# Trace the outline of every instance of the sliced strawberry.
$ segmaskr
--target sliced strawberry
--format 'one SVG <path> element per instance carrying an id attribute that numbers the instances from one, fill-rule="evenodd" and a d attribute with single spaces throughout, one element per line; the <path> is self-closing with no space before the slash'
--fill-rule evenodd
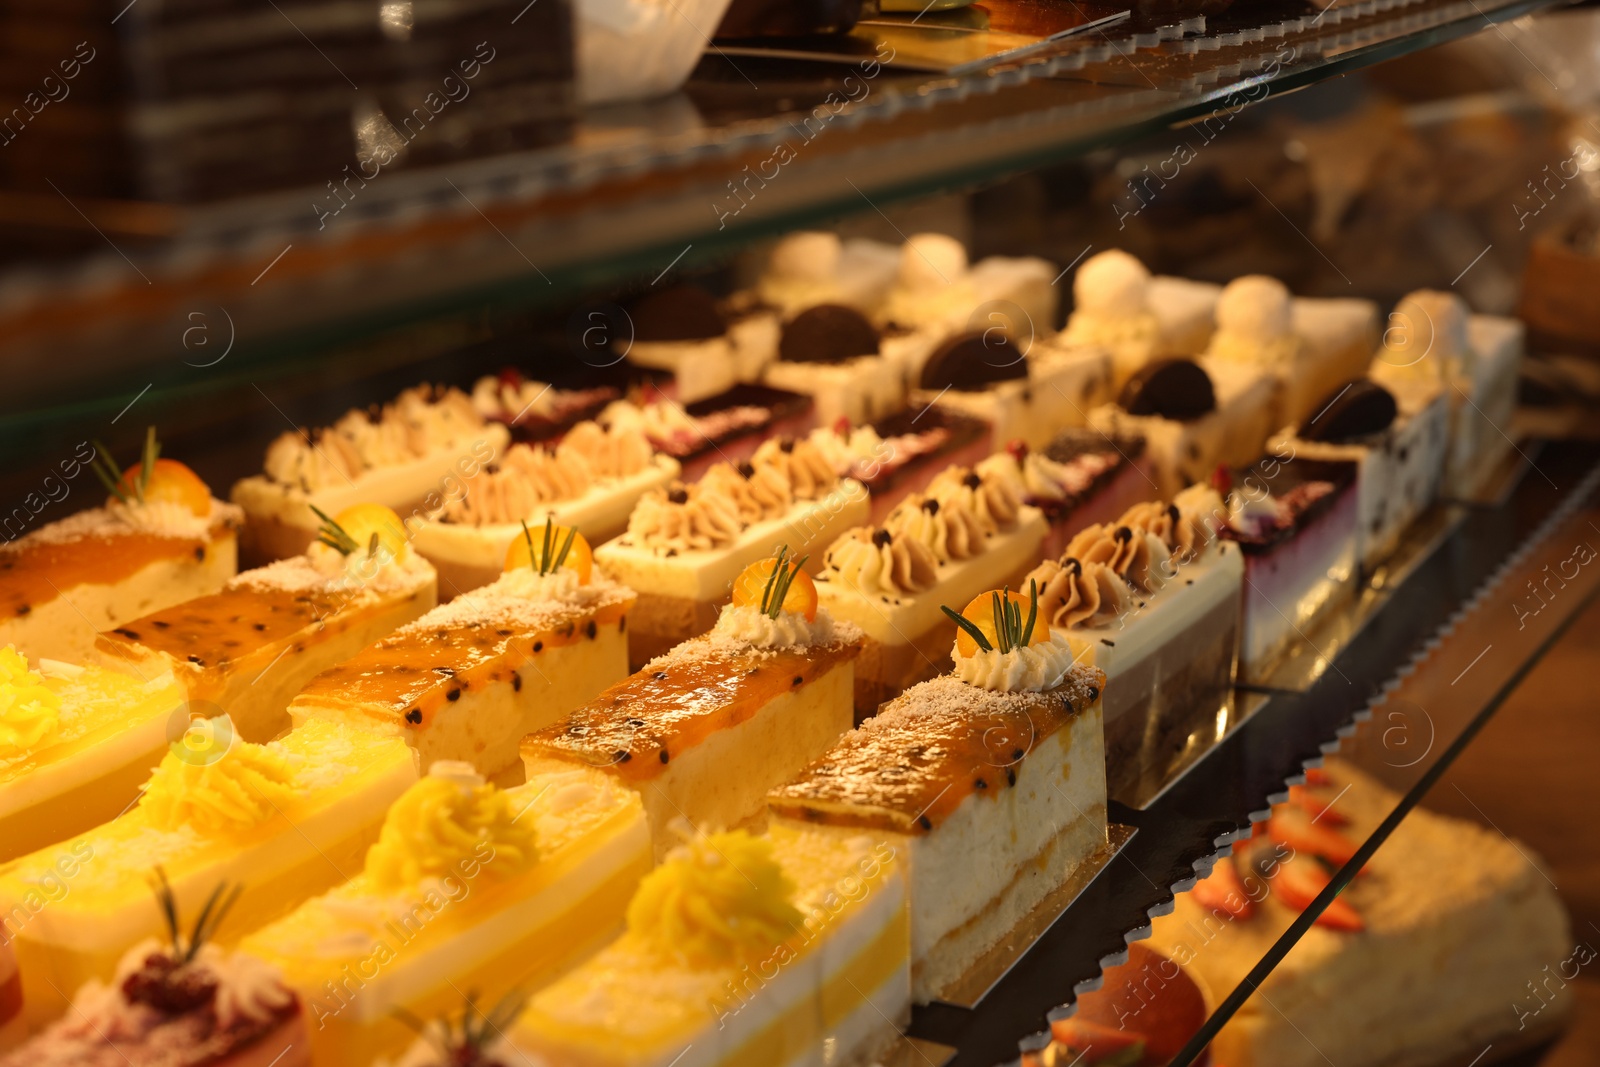
<path id="1" fill-rule="evenodd" d="M 1309 785 L 1303 786 L 1291 786 L 1289 790 L 1289 802 L 1308 812 L 1317 823 L 1333 827 L 1348 825 L 1349 818 L 1333 807 L 1334 797 L 1330 797 Z"/>
<path id="2" fill-rule="evenodd" d="M 1146 1038 L 1125 1029 L 1119 1029 L 1074 1017 L 1053 1022 L 1051 1028 L 1054 1040 L 1080 1056 L 1078 1061 L 1082 1066 L 1121 1064 L 1135 1065 L 1142 1061 Z"/>
<path id="3" fill-rule="evenodd" d="M 1277 809 L 1268 821 L 1268 834 L 1274 841 L 1291 846 L 1296 852 L 1319 856 L 1341 866 L 1352 858 L 1358 848 L 1357 844 L 1334 828 L 1313 821 L 1313 817 L 1301 808 L 1287 805 Z"/>
<path id="4" fill-rule="evenodd" d="M 1209 876 L 1197 883 L 1192 891 L 1196 902 L 1209 909 L 1223 911 L 1235 918 L 1249 919 L 1254 911 L 1254 904 L 1247 893 L 1231 855 L 1218 860 Z"/>
<path id="5" fill-rule="evenodd" d="M 1298 860 L 1282 864 L 1272 884 L 1282 903 L 1298 911 L 1303 911 L 1329 883 L 1330 877 L 1313 859 L 1303 857 Z M 1357 932 L 1365 929 L 1363 918 L 1349 903 L 1336 897 L 1315 920 L 1316 925 L 1348 932 Z"/>

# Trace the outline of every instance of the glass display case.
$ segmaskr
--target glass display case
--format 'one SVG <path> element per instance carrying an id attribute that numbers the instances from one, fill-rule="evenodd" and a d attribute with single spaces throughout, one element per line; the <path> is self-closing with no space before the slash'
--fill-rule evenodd
<path id="1" fill-rule="evenodd" d="M 899 244 L 915 231 L 945 231 L 981 256 L 1044 256 L 1061 310 L 1040 335 L 1063 326 L 1075 269 L 1092 253 L 1123 246 L 1160 272 L 1212 283 L 1267 272 L 1303 296 L 1372 298 L 1385 312 L 1414 288 L 1454 289 L 1484 312 L 1516 313 L 1524 263 L 1543 264 L 1532 234 L 1583 248 L 1591 167 L 1551 102 L 1577 95 L 1537 27 L 1561 16 L 1549 0 L 1356 0 L 1320 7 L 1295 0 L 1242 0 L 1201 10 L 1156 4 L 1087 13 L 1089 28 L 1008 55 L 935 72 L 896 65 L 883 50 L 827 63 L 752 46 L 712 45 L 681 91 L 651 100 L 580 108 L 568 133 L 542 128 L 539 147 L 196 202 L 0 190 L 0 223 L 16 240 L 0 258 L 0 346 L 9 381 L 0 421 L 6 541 L 100 499 L 82 449 L 132 455 L 149 425 L 214 488 L 256 474 L 273 439 L 384 402 L 422 381 L 464 388 L 505 371 L 587 397 L 589 415 L 672 376 L 622 371 L 641 333 L 640 301 L 686 280 L 722 296 L 747 291 L 776 237 L 811 228 Z M 1348 603 L 1302 631 L 1269 669 L 1238 678 L 1214 716 L 1136 749 L 1137 775 L 1108 801 L 1105 845 L 929 1003 L 916 1005 L 886 1063 L 935 1067 L 1074 1063 L 1050 1043 L 1109 968 L 1148 967 L 1152 928 L 1333 757 L 1388 790 L 1286 929 L 1268 940 L 1235 988 L 1209 988 L 1162 1062 L 1192 1064 L 1346 888 L 1600 589 L 1600 572 L 1578 559 L 1600 523 L 1600 450 L 1584 427 L 1600 378 L 1559 341 L 1535 350 L 1516 423 L 1494 426 L 1513 446 L 1473 493 L 1445 495 L 1414 520 L 1380 566 L 1359 568 Z M 1536 72 L 1474 79 L 1473 34 L 1497 35 Z M 1529 315 L 1538 324 L 1565 321 L 1557 299 Z M 1543 101 L 1517 79 L 1549 81 Z"/>

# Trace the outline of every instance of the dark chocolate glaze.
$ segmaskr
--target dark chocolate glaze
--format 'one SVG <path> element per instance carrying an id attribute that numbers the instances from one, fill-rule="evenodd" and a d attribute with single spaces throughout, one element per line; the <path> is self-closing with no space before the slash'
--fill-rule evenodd
<path id="1" fill-rule="evenodd" d="M 1299 436 L 1305 440 L 1334 443 L 1349 442 L 1381 433 L 1390 428 L 1398 413 L 1395 398 L 1387 389 L 1369 379 L 1362 378 L 1345 383 L 1318 403 L 1314 417 L 1300 428 Z"/>
<path id="2" fill-rule="evenodd" d="M 1004 381 L 1026 379 L 1028 372 L 1024 352 L 1000 331 L 974 331 L 950 337 L 934 351 L 923 368 L 920 382 L 921 388 L 937 390 L 949 388 L 965 392 L 979 392 L 989 385 Z"/>
<path id="3" fill-rule="evenodd" d="M 1149 362 L 1127 382 L 1119 398 L 1119 405 L 1131 415 L 1160 417 L 1180 421 L 1189 421 L 1214 411 L 1216 407 L 1213 385 L 1207 372 L 1193 361 L 1184 359 L 1166 359 Z"/>
<path id="4" fill-rule="evenodd" d="M 628 314 L 632 322 L 634 341 L 648 343 L 693 341 L 721 337 L 726 331 L 726 323 L 711 294 L 697 286 L 682 283 L 645 294 L 629 307 Z"/>
<path id="5" fill-rule="evenodd" d="M 792 362 L 839 362 L 880 352 L 878 332 L 866 318 L 853 308 L 837 304 L 821 304 L 801 312 L 784 326 L 779 348 L 779 359 Z"/>

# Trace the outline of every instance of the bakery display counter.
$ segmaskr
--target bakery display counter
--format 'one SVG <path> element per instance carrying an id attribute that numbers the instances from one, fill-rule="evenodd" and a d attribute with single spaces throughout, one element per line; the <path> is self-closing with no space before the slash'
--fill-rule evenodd
<path id="1" fill-rule="evenodd" d="M 1273 683 L 1240 692 L 1235 719 L 1176 780 L 1142 810 L 1113 803 L 1110 818 L 1133 831 L 1115 855 L 981 996 L 965 1007 L 938 1002 L 917 1010 L 909 1033 L 947 1050 L 943 1064 L 1037 1063 L 1071 1064 L 1074 1002 L 1096 990 L 1113 967 L 1122 1006 L 1105 1019 L 1110 994 L 1092 1000 L 1089 1019 L 1137 1035 L 1150 1020 L 1135 1018 L 1154 986 L 1164 988 L 1178 971 L 1168 960 L 1206 963 L 1183 974 L 1226 975 L 1228 985 L 1204 984 L 1205 1017 L 1150 1039 L 1179 1065 L 1204 1062 L 1206 1046 L 1247 1002 L 1259 1018 L 1276 1012 L 1253 995 L 1311 929 L 1359 929 L 1362 894 L 1340 895 L 1468 745 L 1506 697 L 1600 590 L 1590 562 L 1600 504 L 1600 450 L 1591 444 L 1530 442 L 1485 503 L 1449 506 L 1418 526 L 1379 589 L 1370 586 L 1349 612 L 1306 634 L 1306 645 L 1321 647 L 1315 672 L 1291 661 Z M 1259 852 L 1270 841 L 1276 848 L 1331 849 L 1339 861 L 1321 864 L 1322 877 L 1294 888 L 1306 895 L 1272 920 L 1224 910 L 1218 895 L 1193 892 L 1221 863 L 1262 879 Z M 1471 1029 L 1474 1053 L 1493 1043 L 1497 1059 L 1550 1035 L 1549 1028 L 1518 1028 L 1518 1014 L 1504 1013 L 1505 1031 Z M 1220 933 L 1208 912 L 1244 931 L 1205 959 L 1206 945 Z M 1550 909 L 1540 930 L 1517 935 L 1544 946 L 1550 939 Z M 1453 1036 L 1436 1044 L 1437 1062 L 1450 1060 Z M 1421 847 L 1409 836 L 1401 848 Z"/>
<path id="2" fill-rule="evenodd" d="M 648 103 L 587 110 L 562 144 L 443 168 L 398 169 L 368 181 L 333 175 L 326 184 L 190 206 L 11 192 L 0 201 L 5 218 L 63 238 L 75 251 L 64 258 L 14 260 L 0 278 L 0 334 L 20 389 L 6 428 L 24 436 L 51 418 L 114 416 L 145 385 L 193 388 L 193 369 L 226 352 L 232 376 L 293 375 L 339 343 L 411 326 L 461 309 L 562 301 L 606 285 L 709 262 L 760 235 L 1038 166 L 1188 119 L 1218 124 L 1251 103 L 1552 5 L 1546 0 L 1360 0 L 1327 7 L 1277 0 L 1210 14 L 1113 22 L 1001 64 L 938 77 L 869 59 L 846 67 L 712 52 L 680 94 Z"/>

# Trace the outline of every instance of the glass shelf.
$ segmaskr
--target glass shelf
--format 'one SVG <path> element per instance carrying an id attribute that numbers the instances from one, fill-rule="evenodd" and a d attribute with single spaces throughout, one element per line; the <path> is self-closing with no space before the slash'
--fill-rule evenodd
<path id="1" fill-rule="evenodd" d="M 1592 540 L 1600 518 L 1600 444 L 1559 443 L 1538 452 L 1536 465 L 1523 464 L 1501 498 L 1489 504 L 1455 507 L 1447 524 L 1421 533 L 1426 541 L 1401 571 L 1365 593 L 1354 612 L 1361 624 L 1334 622 L 1339 645 L 1316 678 L 1290 672 L 1292 687 L 1245 694 L 1240 724 L 1143 811 L 1112 804 L 1111 820 L 1137 830 L 1123 848 L 975 1007 L 933 1004 L 916 1012 L 910 1032 L 927 1048 L 948 1048 L 940 1067 L 989 1067 L 1043 1044 L 1048 1020 L 1069 1012 L 1073 998 L 1098 987 L 1102 970 L 1127 960 L 1128 945 L 1149 936 L 1151 920 L 1172 910 L 1173 894 L 1185 891 L 1278 803 L 1309 769 L 1336 753 L 1398 794 L 1393 811 L 1237 990 L 1212 990 L 1218 1000 L 1208 1023 L 1173 1065 L 1186 1066 L 1347 882 L 1450 765 L 1565 628 L 1600 591 L 1600 571 L 1584 568 L 1536 613 L 1516 607 L 1528 581 L 1572 556 L 1575 544 Z M 1328 638 L 1325 628 L 1309 635 L 1313 644 Z"/>
<path id="2" fill-rule="evenodd" d="M 1320 11 L 1301 0 L 1243 0 L 1224 14 L 1168 26 L 1134 20 L 980 73 L 944 78 L 882 69 L 864 94 L 807 137 L 801 124 L 855 68 L 740 57 L 738 77 L 718 55 L 707 57 L 685 91 L 669 99 L 588 112 L 568 144 L 443 168 L 396 171 L 364 187 L 337 217 L 321 219 L 309 204 L 326 190 L 303 189 L 201 206 L 81 203 L 106 240 L 80 259 L 15 265 L 0 275 L 0 348 L 17 390 L 0 421 L 0 444 L 28 438 L 41 426 L 113 416 L 146 385 L 193 400 L 227 376 L 198 377 L 194 370 L 226 345 L 233 378 L 289 373 L 340 345 L 448 316 L 559 303 L 632 278 L 642 284 L 686 267 L 711 263 L 760 236 L 1037 167 L 1176 123 L 1218 114 L 1549 6 L 1555 0 L 1355 0 Z M 771 179 L 729 190 L 782 147 L 792 154 Z M 64 223 L 82 229 L 82 217 L 63 214 Z"/>

